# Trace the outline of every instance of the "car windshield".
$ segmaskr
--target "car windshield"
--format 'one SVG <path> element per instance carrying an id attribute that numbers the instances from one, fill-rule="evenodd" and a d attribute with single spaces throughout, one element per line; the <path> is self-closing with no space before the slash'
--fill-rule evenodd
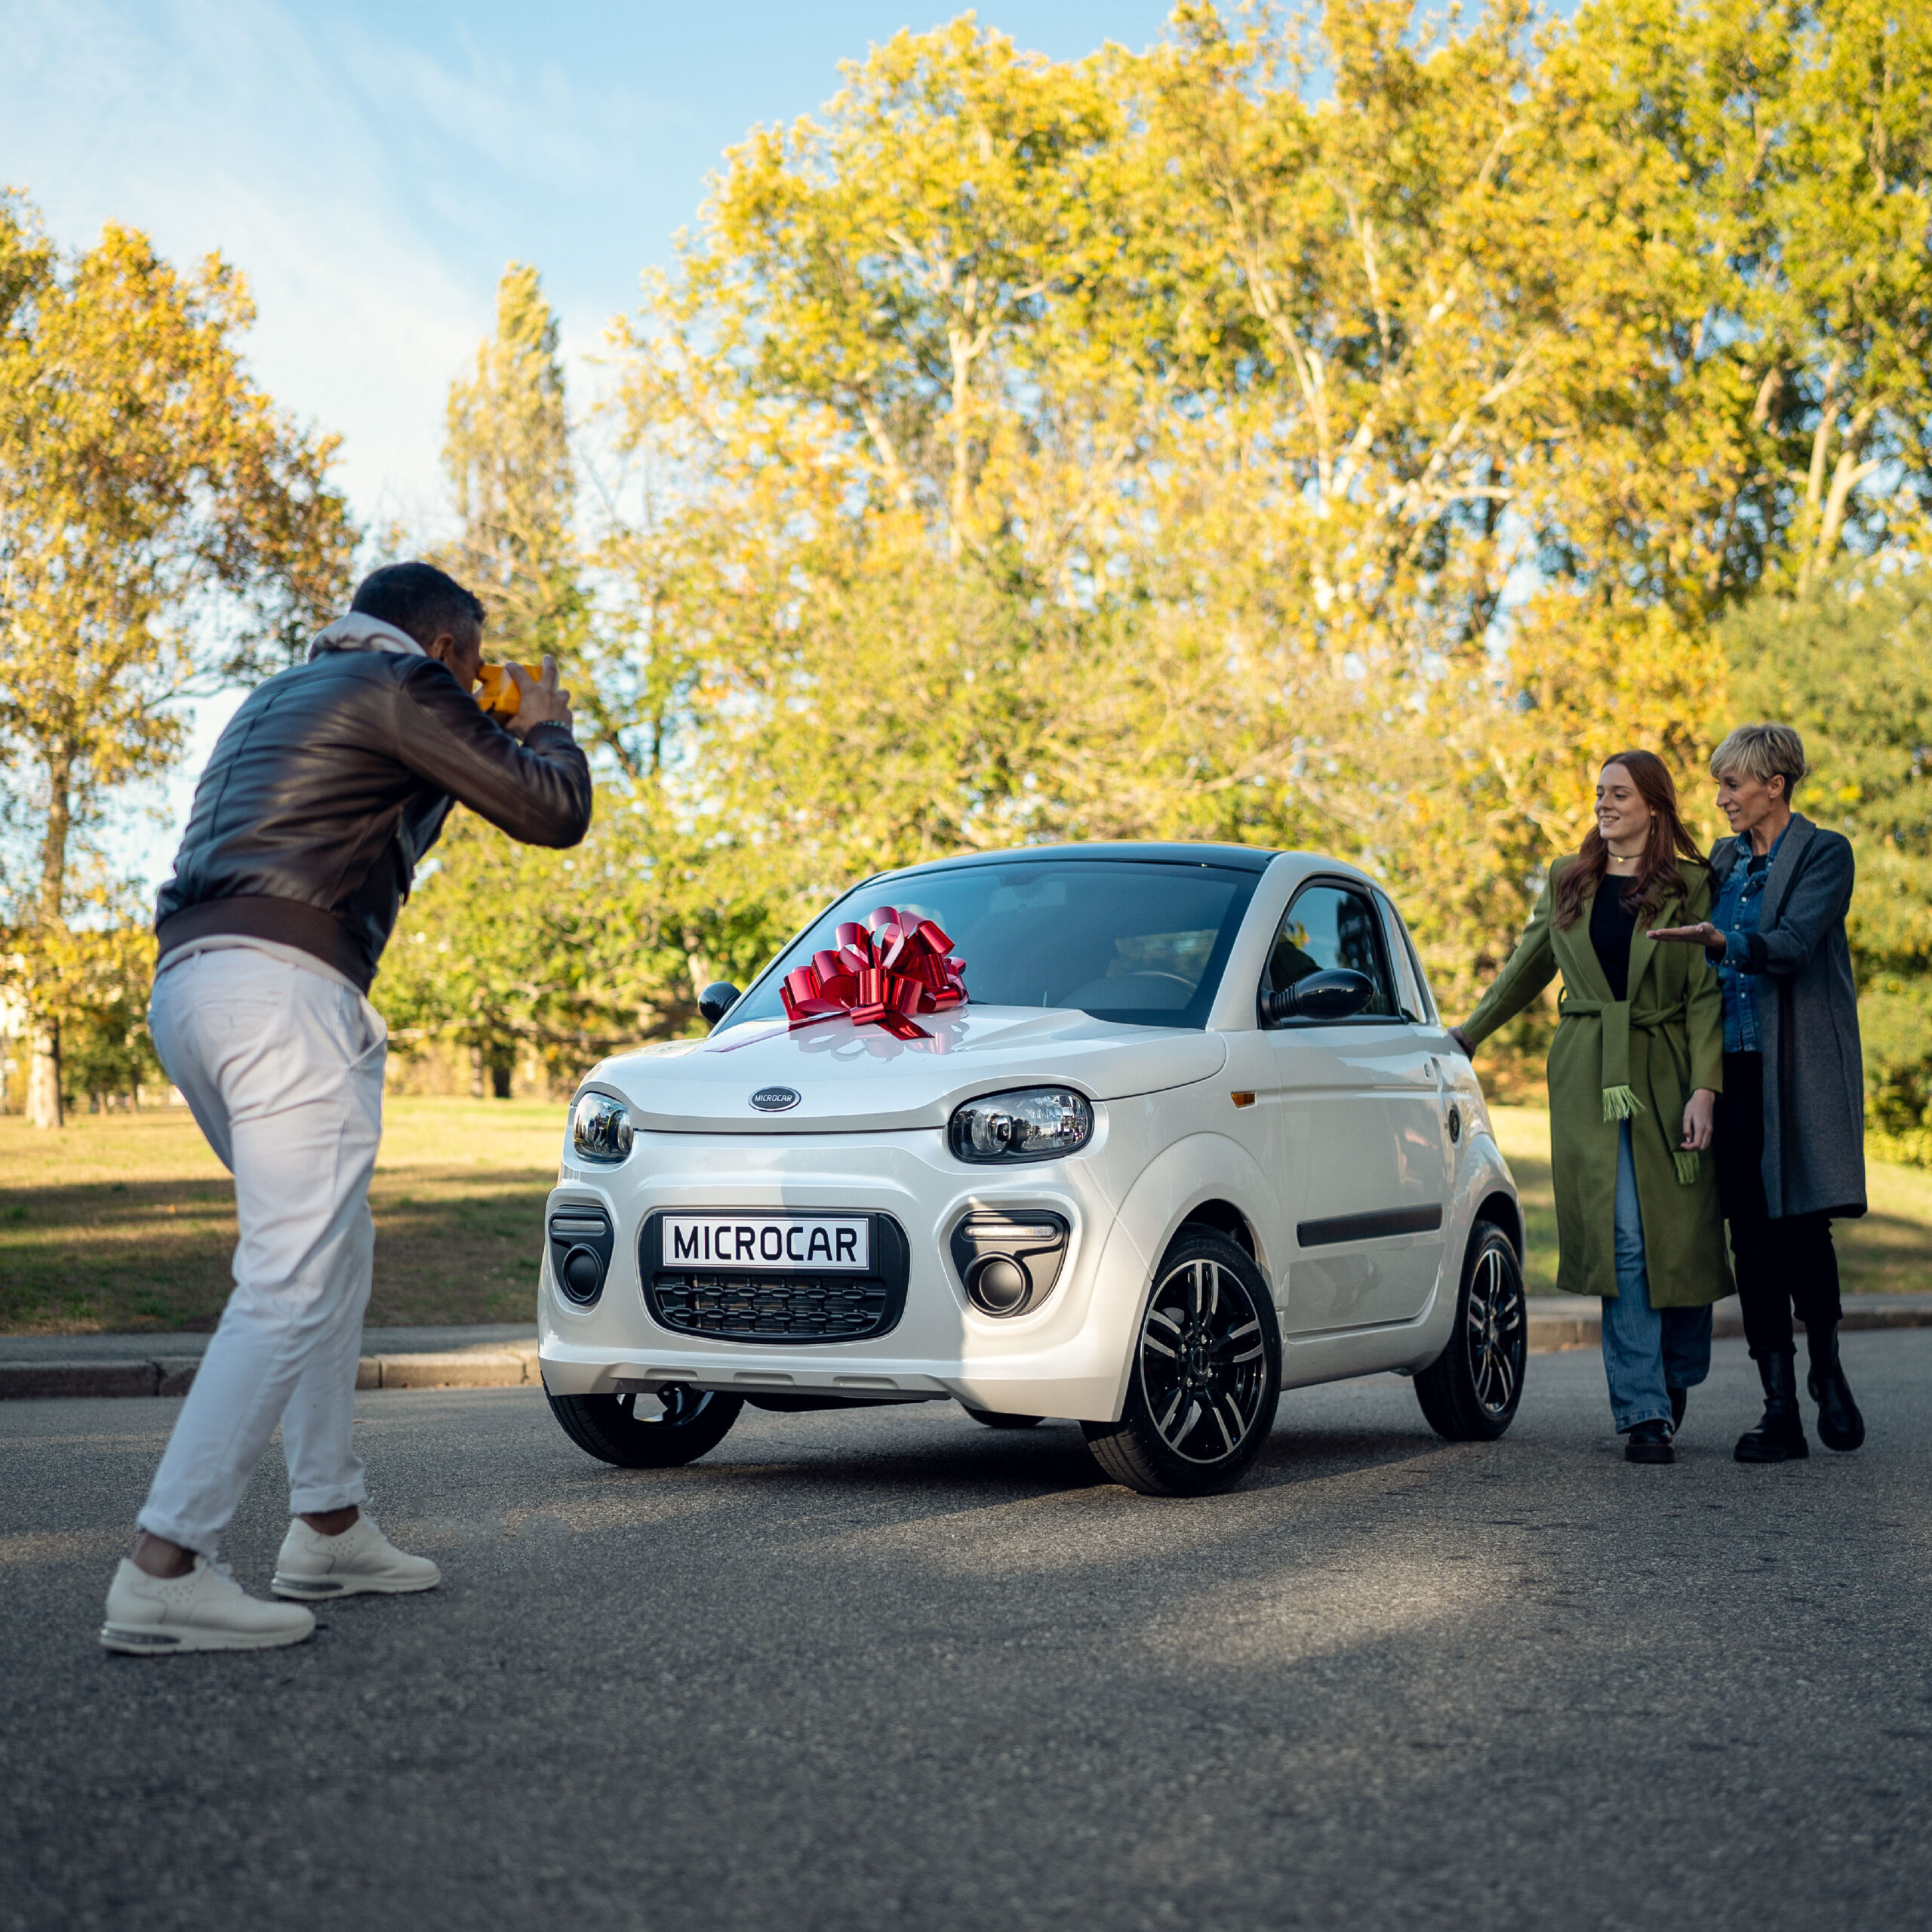
<path id="1" fill-rule="evenodd" d="M 1260 874 L 1207 864 L 1068 859 L 979 863 L 875 881 L 844 897 L 792 945 L 732 1017 L 734 1021 L 780 1017 L 783 974 L 835 945 L 835 927 L 885 904 L 937 922 L 953 941 L 973 1003 L 1079 1011 L 1126 1024 L 1202 1029 L 1229 951 Z"/>

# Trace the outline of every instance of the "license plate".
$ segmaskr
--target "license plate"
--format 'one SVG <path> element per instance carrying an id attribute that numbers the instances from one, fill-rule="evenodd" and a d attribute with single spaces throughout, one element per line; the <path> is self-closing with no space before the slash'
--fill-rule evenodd
<path id="1" fill-rule="evenodd" d="M 862 1273 L 870 1270 L 870 1220 L 866 1217 L 676 1215 L 666 1215 L 662 1223 L 662 1264 L 665 1268 L 716 1266 L 771 1270 L 818 1269 Z"/>

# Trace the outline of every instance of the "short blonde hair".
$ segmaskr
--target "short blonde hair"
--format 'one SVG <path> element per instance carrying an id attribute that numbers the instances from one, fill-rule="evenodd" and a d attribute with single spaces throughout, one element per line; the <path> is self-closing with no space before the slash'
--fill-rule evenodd
<path id="1" fill-rule="evenodd" d="M 1738 774 L 1767 784 L 1774 776 L 1784 777 L 1784 801 L 1789 804 L 1800 783 L 1810 772 L 1800 734 L 1788 725 L 1767 722 L 1742 725 L 1733 730 L 1712 755 L 1709 768 L 1714 778 Z"/>

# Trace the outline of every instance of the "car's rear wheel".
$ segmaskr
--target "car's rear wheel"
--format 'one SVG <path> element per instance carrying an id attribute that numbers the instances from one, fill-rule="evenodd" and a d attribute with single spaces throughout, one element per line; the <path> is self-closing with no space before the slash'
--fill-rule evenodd
<path id="1" fill-rule="evenodd" d="M 1425 1417 L 1438 1435 L 1454 1441 L 1494 1441 L 1508 1429 L 1521 1401 L 1527 1352 L 1527 1306 L 1521 1265 L 1507 1233 L 1491 1223 L 1477 1223 L 1466 1256 L 1454 1329 L 1441 1356 L 1414 1378 L 1416 1392 Z"/>
<path id="2" fill-rule="evenodd" d="M 1279 1395 L 1280 1344 L 1272 1305 L 1259 1269 L 1243 1249 L 1219 1233 L 1189 1229 L 1175 1241 L 1161 1263 L 1137 1337 L 1124 1413 L 1118 1423 L 1082 1423 L 1091 1452 L 1107 1475 L 1145 1494 L 1195 1497 L 1225 1490 L 1239 1480 L 1259 1452 L 1272 1425 Z"/>
<path id="3" fill-rule="evenodd" d="M 1038 1425 L 1044 1418 L 1038 1416 L 983 1411 L 962 1404 L 965 1414 L 977 1423 L 992 1429 L 1005 1430 L 1025 1429 Z"/>
<path id="4" fill-rule="evenodd" d="M 717 1447 L 736 1421 L 744 1404 L 740 1397 L 672 1385 L 656 1396 L 639 1393 L 546 1396 L 553 1414 L 570 1439 L 589 1454 L 608 1463 L 626 1468 L 662 1468 L 689 1463 Z"/>

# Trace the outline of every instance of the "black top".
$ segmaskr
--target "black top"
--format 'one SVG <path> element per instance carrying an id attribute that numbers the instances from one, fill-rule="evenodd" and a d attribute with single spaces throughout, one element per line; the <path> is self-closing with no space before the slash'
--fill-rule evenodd
<path id="1" fill-rule="evenodd" d="M 1607 875 L 1601 881 L 1593 903 L 1590 922 L 1590 939 L 1616 1001 L 1627 1000 L 1629 953 L 1635 928 L 1635 912 L 1625 909 L 1621 900 L 1629 881 Z"/>

